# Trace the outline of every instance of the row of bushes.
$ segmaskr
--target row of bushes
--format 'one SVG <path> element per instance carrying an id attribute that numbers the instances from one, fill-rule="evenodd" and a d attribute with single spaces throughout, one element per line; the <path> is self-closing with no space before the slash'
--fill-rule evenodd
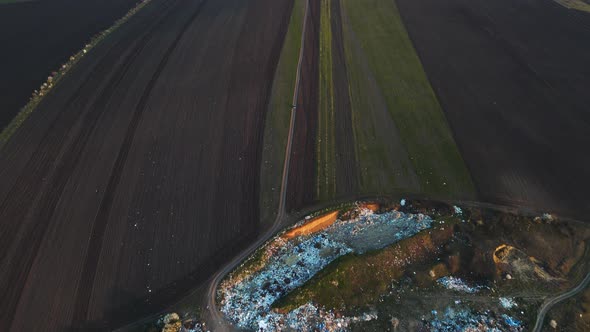
<path id="1" fill-rule="evenodd" d="M 4 128 L 0 134 L 0 149 L 7 143 L 10 138 L 35 109 L 42 99 L 69 71 L 77 62 L 108 35 L 127 21 L 132 16 L 142 8 L 148 4 L 151 0 L 141 0 L 121 18 L 116 21 L 111 27 L 97 34 L 91 38 L 90 42 L 85 45 L 82 49 L 70 57 L 67 62 L 62 65 L 57 71 L 53 71 L 51 74 L 38 90 L 35 90 L 27 103 L 19 112 L 11 122 Z"/>

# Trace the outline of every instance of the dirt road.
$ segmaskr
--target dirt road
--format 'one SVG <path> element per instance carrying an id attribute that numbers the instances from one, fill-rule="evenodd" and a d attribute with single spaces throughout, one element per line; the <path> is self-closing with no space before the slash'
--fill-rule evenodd
<path id="1" fill-rule="evenodd" d="M 0 331 L 55 331 L 70 328 L 110 328 L 164 307 L 196 283 L 204 281 L 230 257 L 245 248 L 258 234 L 258 191 L 262 134 L 268 96 L 292 4 L 288 1 L 254 0 L 191 1 L 185 0 L 156 0 L 95 49 L 52 91 L 0 153 L 0 297 Z"/>
<path id="2" fill-rule="evenodd" d="M 310 3 L 308 18 L 306 22 L 306 36 L 304 42 L 301 68 L 299 92 L 297 102 L 297 110 L 298 114 L 295 124 L 295 131 L 293 139 L 293 149 L 290 164 L 288 183 L 289 189 L 287 193 L 286 207 L 287 211 L 299 209 L 315 201 L 315 195 L 314 191 L 316 178 L 316 163 L 317 159 L 316 152 L 318 115 L 319 53 L 320 6 L 319 0 Z"/>
<path id="3" fill-rule="evenodd" d="M 300 100 L 300 91 L 303 60 L 305 56 L 307 34 L 310 29 L 310 0 L 306 2 L 300 49 L 295 81 L 295 87 L 293 95 L 293 106 L 291 110 L 291 114 L 287 144 L 285 148 L 285 155 L 281 185 L 280 189 L 278 210 L 276 218 L 271 228 L 270 228 L 245 250 L 216 272 L 210 283 L 205 297 L 206 319 L 208 328 L 217 331 L 227 331 L 231 329 L 223 315 L 219 310 L 216 303 L 218 286 L 225 276 L 233 270 L 245 259 L 275 234 L 287 225 L 286 211 L 287 193 L 290 166 L 293 144 L 293 139 L 295 132 L 295 127 L 298 112 L 297 101 Z"/>

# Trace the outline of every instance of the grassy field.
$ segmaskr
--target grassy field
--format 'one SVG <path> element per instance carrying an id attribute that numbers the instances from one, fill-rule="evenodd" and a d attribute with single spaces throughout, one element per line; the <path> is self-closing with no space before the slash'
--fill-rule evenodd
<path id="1" fill-rule="evenodd" d="M 474 191 L 469 173 L 456 146 L 444 114 L 432 89 L 399 15 L 394 1 L 372 0 L 342 0 L 344 26 L 345 44 L 353 114 L 353 122 L 356 145 L 355 149 L 361 170 L 361 191 L 368 193 L 389 192 L 396 191 L 422 193 L 439 197 L 471 197 Z M 387 110 L 388 116 L 384 116 L 383 109 Z"/>
<path id="2" fill-rule="evenodd" d="M 320 42 L 319 75 L 319 90 L 318 127 L 317 152 L 317 180 L 316 197 L 320 200 L 330 199 L 335 195 L 336 189 L 335 141 L 335 126 L 334 91 L 332 70 L 333 66 L 332 59 L 332 41 L 330 0 L 321 0 Z"/>
<path id="3" fill-rule="evenodd" d="M 260 193 L 261 215 L 262 223 L 271 223 L 276 215 L 285 154 L 285 148 L 287 141 L 293 94 L 295 83 L 305 7 L 305 0 L 294 0 L 294 5 L 288 29 L 274 79 L 269 107 L 265 124 L 264 140 L 261 172 L 265 175 L 261 177 L 261 189 Z"/>

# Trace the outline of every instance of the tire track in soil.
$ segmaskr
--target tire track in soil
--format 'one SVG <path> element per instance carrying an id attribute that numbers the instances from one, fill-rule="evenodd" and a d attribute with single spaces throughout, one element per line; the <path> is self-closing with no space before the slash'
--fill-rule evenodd
<path id="1" fill-rule="evenodd" d="M 108 223 L 108 219 L 110 211 L 114 198 L 115 190 L 119 183 L 135 133 L 152 91 L 159 77 L 166 66 L 172 53 L 176 48 L 179 42 L 195 19 L 198 17 L 206 0 L 202 0 L 193 14 L 184 25 L 165 53 L 148 83 L 139 101 L 127 130 L 123 143 L 119 152 L 110 177 L 96 218 L 93 224 L 93 228 L 90 242 L 77 294 L 74 315 L 74 322 L 78 323 L 86 320 L 92 289 L 105 231 Z"/>
<path id="2" fill-rule="evenodd" d="M 33 200 L 30 210 L 18 204 L 15 214 L 9 215 L 7 220 L 21 220 L 25 218 L 38 221 L 29 233 L 23 237 L 13 236 L 12 241 L 8 242 L 7 248 L 11 248 L 11 243 L 19 239 L 19 244 L 11 251 L 2 249 L 3 256 L 3 265 L 8 264 L 6 277 L 2 281 L 3 296 L 2 315 L 0 322 L 0 326 L 8 330 L 11 325 L 21 292 L 28 278 L 28 274 L 36 257 L 42 239 L 48 227 L 64 188 L 68 181 L 72 170 L 77 164 L 80 155 L 93 131 L 95 125 L 105 111 L 109 98 L 125 75 L 131 65 L 144 48 L 151 35 L 161 24 L 170 11 L 168 9 L 162 18 L 154 23 L 150 29 L 146 31 L 135 45 L 134 49 L 128 53 L 120 65 L 118 70 L 109 80 L 86 114 L 81 113 L 69 119 L 65 108 L 55 120 L 53 127 L 61 126 L 72 129 L 75 133 L 63 130 L 50 130 L 46 136 L 55 132 L 61 134 L 59 141 L 70 141 L 71 145 L 64 151 L 61 144 L 56 144 L 54 140 L 44 139 L 39 149 L 46 152 L 40 163 L 32 158 L 26 166 L 35 167 L 47 175 L 39 192 Z M 35 191 L 34 184 L 38 182 L 38 177 L 31 176 L 25 172 L 23 182 L 18 181 L 16 189 L 21 192 L 20 198 L 25 202 L 28 196 L 28 190 Z M 0 211 L 11 211 L 7 206 L 14 207 L 15 195 L 9 195 Z M 82 89 L 82 84 L 66 105 L 72 105 L 80 96 Z M 9 252 L 17 252 L 19 257 L 8 262 L 4 261 Z M 96 67 L 93 73 L 109 66 L 105 58 Z M 48 167 L 52 160 L 57 160 L 55 169 L 43 172 Z M 5 238 L 15 233 L 5 232 Z M 124 39 L 117 46 L 126 44 Z M 89 75 L 85 83 L 91 79 L 93 75 Z M 2 220 L 5 220 L 5 213 L 2 213 Z M 113 50 L 117 49 L 116 45 Z"/>
<path id="3" fill-rule="evenodd" d="M 36 150 L 45 152 L 41 158 L 31 158 L 24 167 L 32 172 L 22 172 L 18 178 L 8 191 L 6 195 L 0 204 L 0 219 L 5 220 L 22 220 L 26 215 L 27 207 L 20 204 L 15 204 L 15 202 L 29 202 L 29 197 L 34 201 L 36 197 L 30 197 L 31 192 L 41 192 L 33 188 L 39 183 L 41 178 L 50 171 L 50 166 L 51 162 L 57 159 L 61 150 L 59 148 L 68 137 L 69 132 L 65 130 L 57 130 L 58 127 L 67 128 L 72 128 L 86 113 L 82 112 L 76 113 L 75 117 L 68 117 L 67 111 L 72 107 L 74 107 L 76 102 L 83 102 L 80 98 L 83 91 L 96 74 L 106 71 L 112 64 L 108 62 L 111 54 L 119 51 L 119 47 L 124 47 L 129 43 L 125 39 L 110 47 L 107 53 L 93 68 L 67 101 L 52 121 Z M 17 223 L 12 223 L 0 233 L 0 261 L 3 260 L 14 239 L 15 230 L 21 225 Z M 15 212 L 11 214 L 5 211 L 10 211 L 9 206 Z M 52 137 L 52 133 L 56 133 L 60 136 Z M 170 8 L 164 8 L 165 11 Z"/>
<path id="4" fill-rule="evenodd" d="M 300 91 L 295 112 L 297 112 L 293 141 L 292 156 L 289 167 L 288 189 L 286 204 L 286 211 L 288 212 L 299 209 L 307 204 L 313 203 L 316 198 L 314 192 L 316 177 L 316 144 L 319 97 L 319 40 L 320 18 L 320 1 L 310 1 L 308 25 L 306 31 L 304 50 L 301 72 Z"/>
<path id="5" fill-rule="evenodd" d="M 346 61 L 343 40 L 341 9 L 340 0 L 333 0 L 331 3 L 331 16 L 333 68 L 334 105 L 336 114 L 335 119 L 336 141 L 336 195 L 339 196 L 358 192 L 359 180 L 356 157 L 354 147 L 355 146 L 352 123 L 352 113 L 349 92 L 349 84 L 347 74 Z"/>
<path id="6" fill-rule="evenodd" d="M 38 192 L 34 187 L 44 175 L 49 172 L 51 161 L 57 160 L 60 150 L 61 142 L 67 140 L 68 131 L 64 130 L 56 130 L 58 127 L 71 128 L 84 116 L 85 112 L 79 112 L 73 117 L 68 117 L 67 110 L 75 106 L 77 102 L 83 102 L 80 98 L 84 87 L 88 86 L 94 76 L 99 73 L 104 71 L 112 65 L 107 61 L 110 54 L 118 51 L 119 47 L 124 47 L 129 41 L 123 40 L 112 46 L 107 53 L 92 70 L 74 92 L 52 121 L 36 150 L 41 151 L 45 151 L 41 158 L 31 158 L 24 168 L 32 171 L 22 173 L 7 192 L 4 198 L 0 204 L 0 218 L 8 220 L 22 220 L 26 214 L 27 207 L 22 205 L 15 205 L 14 202 L 29 202 L 30 194 L 31 191 Z M 12 223 L 7 226 L 15 226 L 5 229 L 0 235 L 0 261 L 3 260 L 14 239 L 13 235 L 20 224 Z M 13 207 L 14 213 L 6 215 L 9 207 Z M 60 136 L 52 137 L 52 133 L 56 133 Z"/>

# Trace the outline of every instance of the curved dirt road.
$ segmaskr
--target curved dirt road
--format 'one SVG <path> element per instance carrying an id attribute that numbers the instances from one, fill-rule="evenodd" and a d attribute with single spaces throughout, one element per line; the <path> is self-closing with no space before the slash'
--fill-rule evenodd
<path id="1" fill-rule="evenodd" d="M 309 4 L 309 0 L 306 3 L 302 33 L 300 50 L 298 64 L 296 72 L 296 79 L 292 105 L 289 131 L 286 148 L 281 185 L 278 210 L 276 218 L 271 228 L 264 233 L 260 238 L 237 256 L 213 276 L 206 295 L 206 307 L 208 314 L 207 321 L 209 328 L 214 331 L 225 331 L 230 330 L 226 320 L 217 307 L 216 302 L 216 291 L 222 279 L 279 230 L 284 227 L 285 218 L 286 214 L 285 209 L 288 176 L 296 114 L 297 102 L 299 95 L 301 69 L 304 50 L 305 36 L 308 18 Z"/>
<path id="2" fill-rule="evenodd" d="M 202 283 L 261 233 L 258 223 L 258 199 L 263 127 L 271 86 L 291 11 L 291 2 L 268 0 L 153 0 L 97 45 L 64 76 L 2 148 L 0 157 L 0 331 L 18 331 L 111 330 L 161 309 L 179 298 L 196 283 Z"/>
<path id="3" fill-rule="evenodd" d="M 556 304 L 562 301 L 574 296 L 580 292 L 587 287 L 590 282 L 590 274 L 589 272 L 579 285 L 566 292 L 558 295 L 545 301 L 538 313 L 535 325 L 533 329 L 534 332 L 540 332 L 543 324 L 546 313 Z"/>

